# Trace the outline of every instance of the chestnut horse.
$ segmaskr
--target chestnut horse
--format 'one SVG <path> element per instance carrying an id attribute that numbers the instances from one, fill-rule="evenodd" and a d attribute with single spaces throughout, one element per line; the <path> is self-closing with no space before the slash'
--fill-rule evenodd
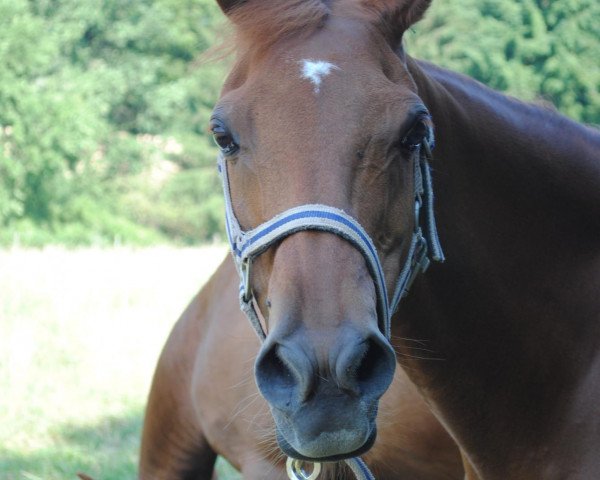
<path id="1" fill-rule="evenodd" d="M 218 3 L 236 28 L 238 57 L 211 118 L 211 129 L 221 149 L 220 166 L 225 189 L 229 235 L 240 281 L 241 305 L 263 342 L 255 363 L 255 380 L 273 415 L 279 447 L 290 457 L 327 462 L 364 453 L 375 443 L 378 401 L 394 378 L 395 356 L 460 448 L 471 479 L 600 479 L 600 418 L 597 401 L 600 384 L 600 134 L 554 113 L 508 98 L 462 76 L 413 60 L 402 48 L 402 34 L 426 12 L 428 0 L 222 0 Z M 432 210 L 433 199 L 429 165 L 433 168 L 439 233 L 448 260 L 417 277 L 429 260 L 443 260 Z M 147 422 L 173 406 L 152 393 Z M 159 364 L 156 382 L 174 372 L 176 357 Z M 192 448 L 179 433 L 174 441 L 185 452 Z M 158 442 L 163 425 L 144 443 Z"/>
<path id="2" fill-rule="evenodd" d="M 227 259 L 187 309 L 174 328 L 161 357 L 153 385 L 144 428 L 140 474 L 141 479 L 210 479 L 216 454 L 222 455 L 239 470 L 247 480 L 286 479 L 284 459 L 277 446 L 272 416 L 264 399 L 259 395 L 253 376 L 252 365 L 259 348 L 259 341 L 239 308 L 237 299 L 238 279 L 232 260 Z M 381 401 L 378 437 L 372 449 L 363 457 L 378 479 L 462 480 L 464 476 L 460 454 L 455 444 L 434 417 L 402 370 L 398 368 L 393 382 Z M 329 464 L 319 478 L 355 478 L 340 465 Z"/>

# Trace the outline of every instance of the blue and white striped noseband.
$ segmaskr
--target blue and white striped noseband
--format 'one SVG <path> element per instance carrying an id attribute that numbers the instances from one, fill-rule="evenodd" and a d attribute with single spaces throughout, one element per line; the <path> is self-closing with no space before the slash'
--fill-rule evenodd
<path id="1" fill-rule="evenodd" d="M 375 245 L 365 230 L 357 220 L 340 209 L 331 206 L 316 204 L 305 204 L 287 210 L 249 231 L 242 230 L 233 210 L 226 161 L 224 155 L 219 155 L 218 166 L 222 181 L 225 200 L 226 229 L 236 267 L 240 278 L 240 305 L 261 340 L 266 339 L 266 334 L 261 324 L 252 295 L 250 272 L 253 260 L 278 241 L 300 231 L 312 230 L 333 233 L 343 238 L 359 250 L 365 259 L 370 273 L 375 284 L 379 328 L 386 337 L 390 339 L 391 319 L 402 297 L 406 295 L 416 276 L 427 269 L 431 260 L 443 262 L 444 258 L 437 232 L 433 209 L 433 193 L 430 169 L 428 161 L 431 155 L 429 144 L 423 140 L 415 164 L 414 172 L 415 198 L 415 227 L 406 262 L 400 272 L 391 301 L 389 299 L 383 268 Z M 423 206 L 425 215 L 423 220 L 419 214 Z"/>

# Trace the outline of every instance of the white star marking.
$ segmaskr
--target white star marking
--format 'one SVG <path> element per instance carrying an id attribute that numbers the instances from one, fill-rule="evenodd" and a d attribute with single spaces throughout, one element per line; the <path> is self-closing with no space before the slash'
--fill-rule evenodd
<path id="1" fill-rule="evenodd" d="M 340 68 L 335 65 L 325 61 L 320 61 L 306 60 L 307 59 L 301 61 L 302 67 L 302 77 L 309 80 L 313 83 L 315 93 L 319 92 L 321 83 L 323 78 L 330 74 L 332 70 Z"/>

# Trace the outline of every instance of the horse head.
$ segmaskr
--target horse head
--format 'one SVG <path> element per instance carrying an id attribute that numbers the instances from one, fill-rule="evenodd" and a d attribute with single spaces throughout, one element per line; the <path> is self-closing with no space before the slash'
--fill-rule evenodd
<path id="1" fill-rule="evenodd" d="M 431 119 L 404 62 L 401 41 L 404 31 L 420 18 L 429 4 L 427 0 L 320 1 L 229 1 L 218 1 L 236 30 L 237 58 L 211 118 L 210 127 L 221 152 L 220 167 L 225 179 L 229 233 L 242 282 L 242 303 L 255 314 L 255 329 L 268 331 L 255 363 L 256 381 L 274 416 L 280 448 L 293 458 L 331 460 L 357 455 L 371 447 L 375 439 L 378 401 L 392 380 L 396 358 L 389 340 L 390 292 L 398 291 L 397 282 L 414 252 L 416 224 L 415 190 L 422 174 L 417 164 L 424 148 L 433 143 Z M 299 221 L 279 235 L 274 233 L 283 223 Z M 258 242 L 251 255 L 242 253 L 254 241 Z M 303 223 L 301 219 L 313 214 L 316 220 Z"/>

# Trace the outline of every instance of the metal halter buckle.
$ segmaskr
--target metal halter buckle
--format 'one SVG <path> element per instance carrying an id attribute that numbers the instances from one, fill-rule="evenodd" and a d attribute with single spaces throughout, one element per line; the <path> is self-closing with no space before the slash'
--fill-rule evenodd
<path id="1" fill-rule="evenodd" d="M 251 257 L 246 257 L 248 258 L 244 259 L 241 265 L 243 286 L 244 289 L 242 298 L 244 302 L 250 302 L 253 296 L 252 291 L 250 284 L 250 274 L 251 266 L 252 262 Z"/>

